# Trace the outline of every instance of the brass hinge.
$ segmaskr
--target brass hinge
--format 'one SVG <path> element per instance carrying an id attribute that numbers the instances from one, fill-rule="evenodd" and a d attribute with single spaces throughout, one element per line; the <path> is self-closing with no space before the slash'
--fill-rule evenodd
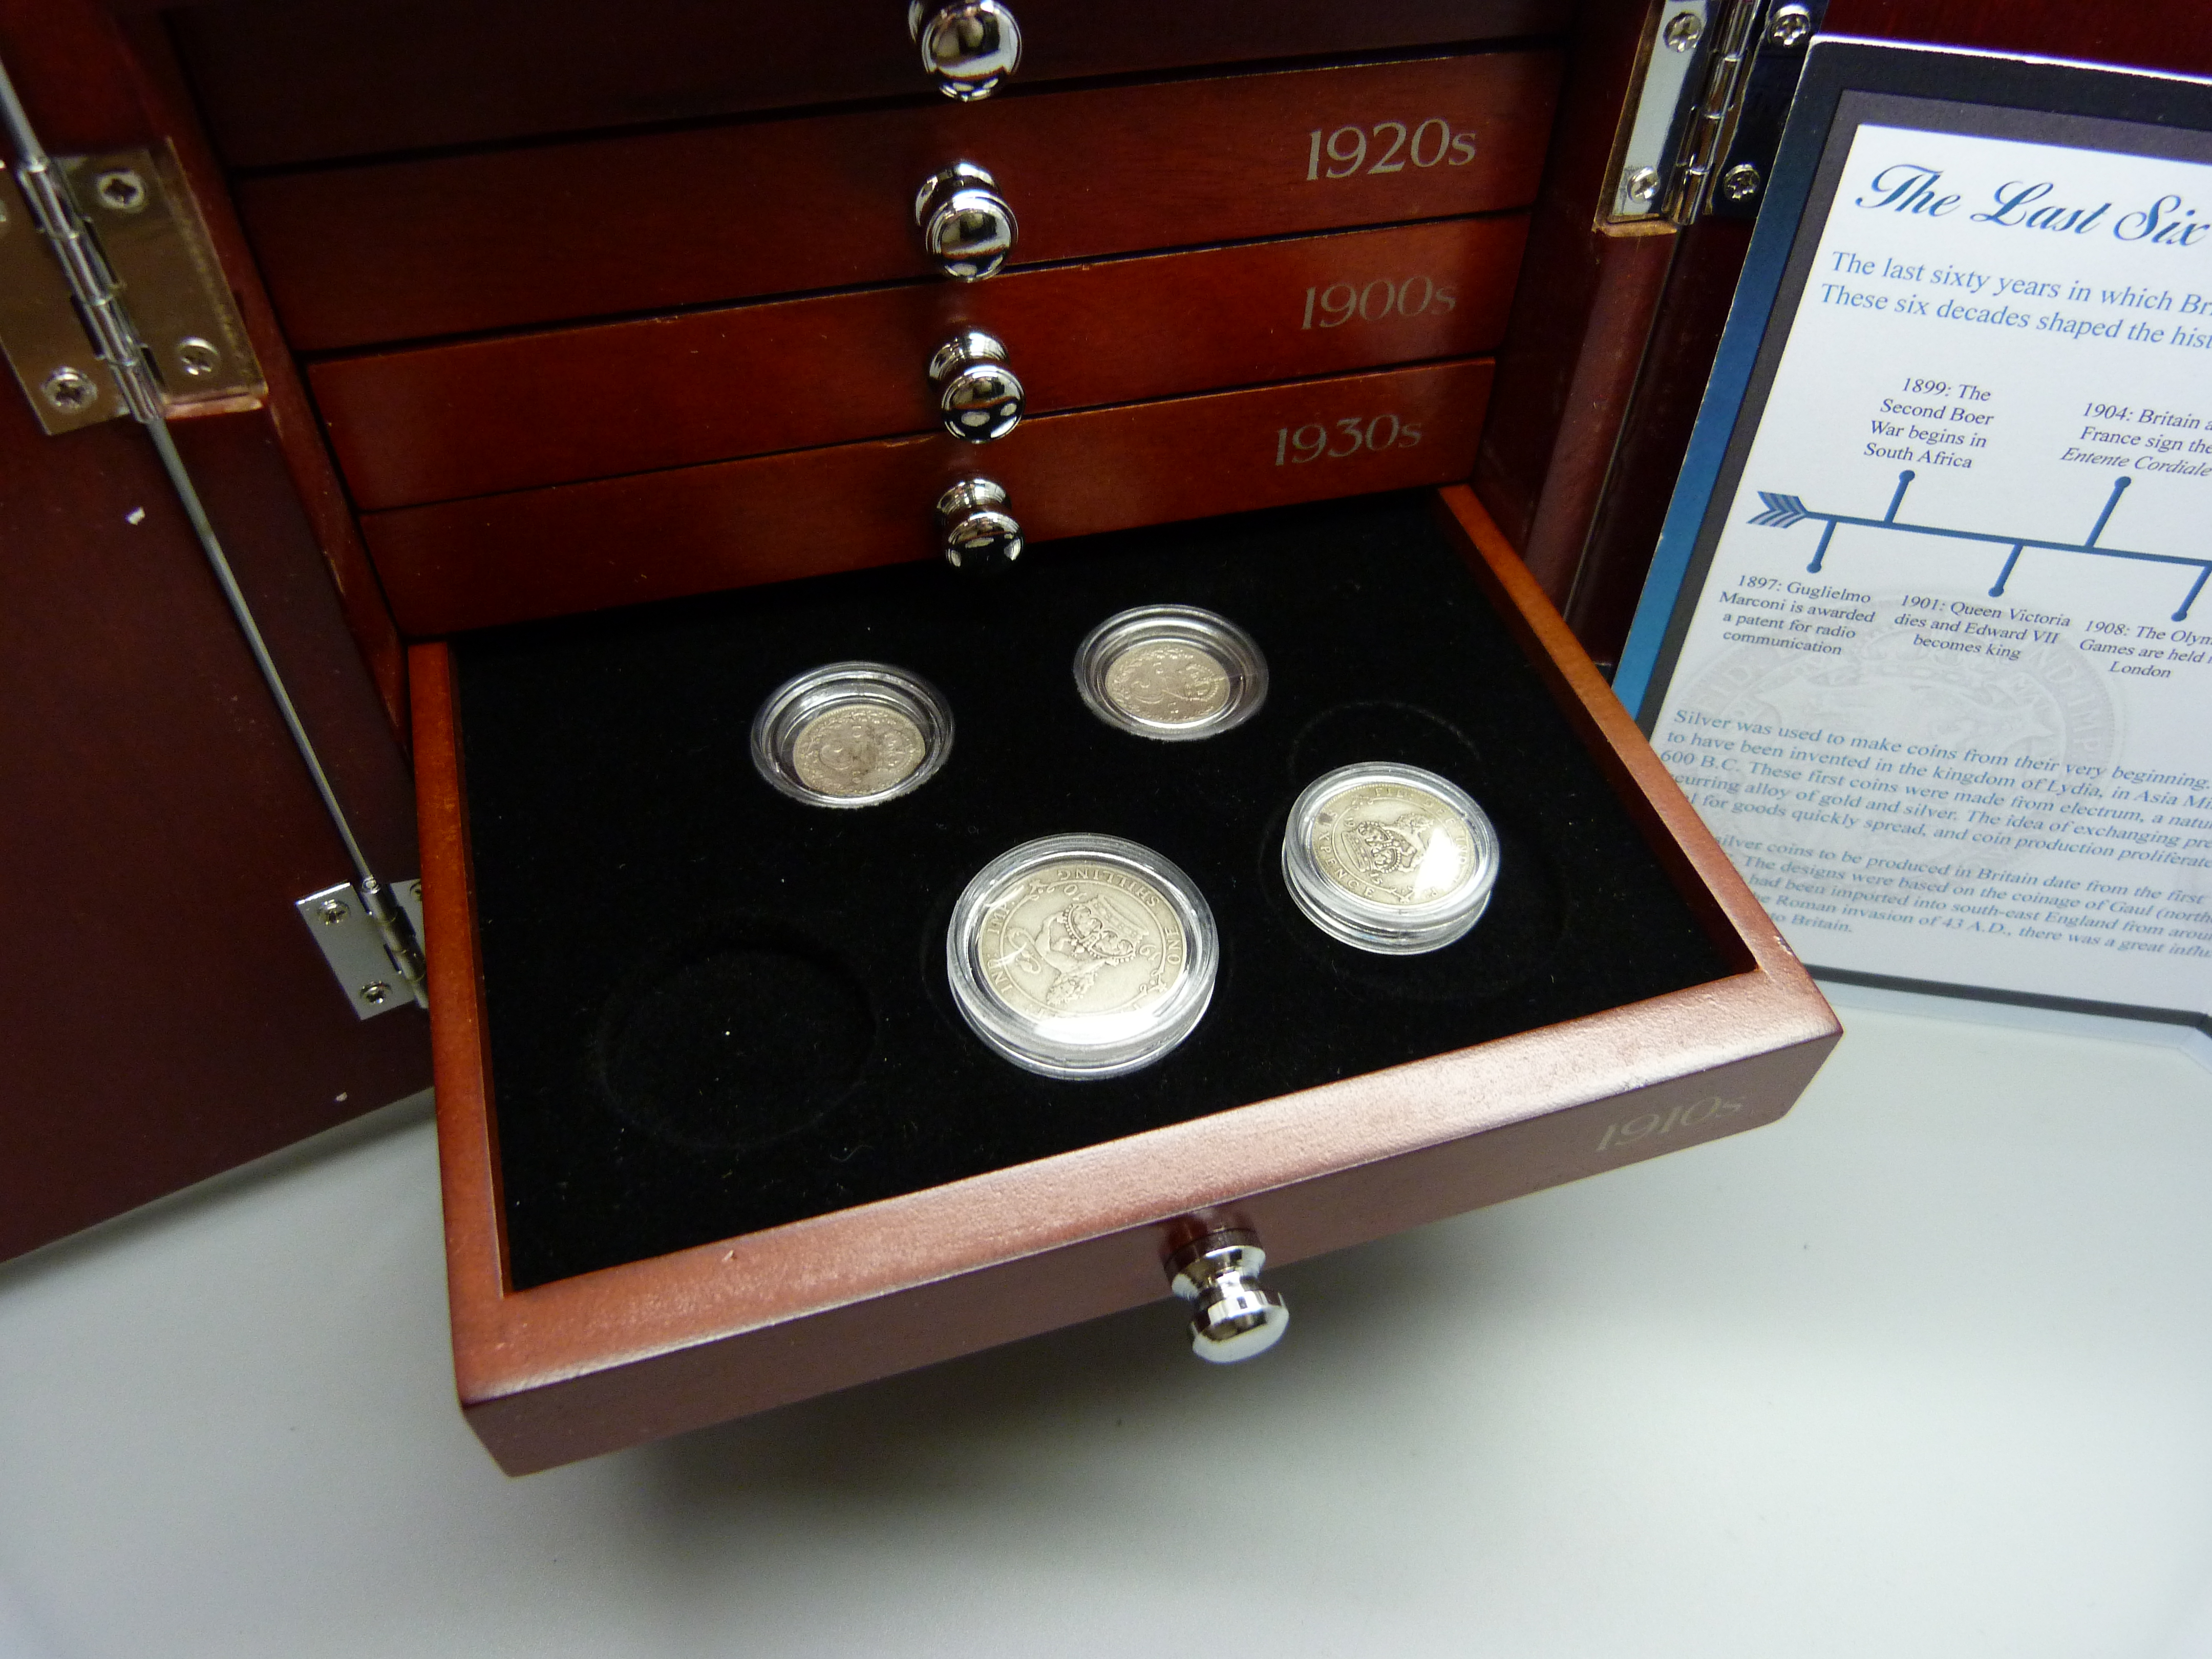
<path id="1" fill-rule="evenodd" d="M 90 288 L 125 312 L 151 370 L 147 392 L 164 414 L 183 414 L 208 404 L 260 398 L 266 385 L 173 152 L 164 147 L 52 158 L 58 180 L 31 180 L 0 162 L 0 346 L 46 432 L 54 434 L 136 413 L 97 324 L 77 301 L 66 264 L 72 258 L 86 265 Z M 25 185 L 64 190 L 76 214 L 39 211 Z M 43 222 L 61 221 L 62 246 Z"/>
<path id="2" fill-rule="evenodd" d="M 1826 0 L 1656 0 L 1650 9 L 1631 99 L 1623 110 L 1596 219 L 1599 228 L 1619 231 L 1688 225 L 1705 214 L 1747 218 L 1755 215 L 1807 48 L 1825 13 Z"/>

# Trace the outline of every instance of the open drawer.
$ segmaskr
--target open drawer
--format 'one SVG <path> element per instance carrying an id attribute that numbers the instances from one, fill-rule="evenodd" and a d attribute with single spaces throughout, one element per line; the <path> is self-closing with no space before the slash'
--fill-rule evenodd
<path id="1" fill-rule="evenodd" d="M 521 1473 L 728 1418 L 1165 1297 L 1177 1249 L 1233 1229 L 1291 1261 L 1769 1121 L 1788 1109 L 1840 1033 L 1827 1006 L 1471 494 L 1456 487 L 1127 532 L 1042 549 L 1015 579 L 978 592 L 936 566 L 880 569 L 484 632 L 414 648 L 412 672 L 452 1309 L 462 1404 L 502 1467 Z M 956 896 L 979 867 L 1017 842 L 1073 829 L 1117 834 L 1158 848 L 1190 873 L 1219 922 L 1223 963 L 1212 1006 L 1186 1043 L 1151 1067 L 1106 1082 L 1054 1081 L 1006 1065 L 963 1026 L 945 986 L 944 929 Z M 1484 919 L 1457 944 L 1422 957 L 1377 957 L 1324 938 L 1290 903 L 1277 860 L 1287 806 L 1310 776 L 1357 759 L 1424 765 L 1468 788 L 1499 826 L 1502 873 Z M 824 812 L 778 795 L 752 770 L 745 734 L 760 700 L 794 672 L 853 657 L 898 663 L 945 689 L 958 723 L 944 771 L 908 797 L 860 811 Z M 1078 640 L 1106 615 L 1143 602 L 1191 603 L 1234 617 L 1269 653 L 1272 688 L 1255 719 L 1204 743 L 1158 744 L 1107 727 L 1084 709 L 1068 669 Z"/>

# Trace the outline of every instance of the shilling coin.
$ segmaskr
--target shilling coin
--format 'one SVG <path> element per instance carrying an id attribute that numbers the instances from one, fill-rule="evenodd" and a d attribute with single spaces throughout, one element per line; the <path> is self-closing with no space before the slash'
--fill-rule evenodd
<path id="1" fill-rule="evenodd" d="M 1038 868 L 992 901 L 984 911 L 980 950 L 986 982 L 1009 1007 L 1036 1019 L 1061 1015 L 1088 1018 L 1157 1008 L 1170 997 L 1188 966 L 1188 940 L 1167 895 L 1144 878 L 1115 866 L 1074 860 Z"/>
<path id="2" fill-rule="evenodd" d="M 1322 930 L 1350 945 L 1381 953 L 1409 954 L 1437 949 L 1462 936 L 1483 914 L 1497 877 L 1499 854 L 1494 827 L 1474 800 L 1449 781 L 1420 769 L 1382 763 L 1334 770 L 1308 787 L 1292 806 L 1281 854 L 1286 885 L 1301 910 Z"/>
<path id="3" fill-rule="evenodd" d="M 953 720 L 941 694 L 921 678 L 884 664 L 845 662 L 825 665 L 789 680 L 765 701 L 752 723 L 751 750 L 757 769 L 770 785 L 797 799 L 823 807 L 859 807 L 890 800 L 919 787 L 941 767 L 951 746 Z"/>
<path id="4" fill-rule="evenodd" d="M 970 882 L 956 905 L 945 946 L 948 979 L 964 1018 L 987 1043 L 1013 1062 L 1045 1075 L 1066 1078 L 1109 1077 L 1149 1064 L 1180 1042 L 1203 1014 L 1211 997 L 1218 945 L 1210 911 L 1187 877 L 1169 860 L 1135 843 L 1103 836 L 1063 836 L 1026 843 L 994 860 Z"/>
<path id="5" fill-rule="evenodd" d="M 1240 725 L 1259 709 L 1267 694 L 1267 670 L 1264 657 L 1249 635 L 1224 617 L 1194 607 L 1156 605 L 1118 613 L 1093 630 L 1080 645 L 1074 663 L 1075 683 L 1085 703 L 1101 720 L 1135 734 L 1165 740 L 1185 740 L 1211 736 Z"/>
<path id="6" fill-rule="evenodd" d="M 1461 886 L 1475 861 L 1474 839 L 1467 823 L 1427 788 L 1396 782 L 1356 783 L 1325 799 L 1316 811 L 1310 834 L 1316 862 L 1337 884 L 1356 896 L 1393 907 L 1419 907 L 1448 897 Z"/>

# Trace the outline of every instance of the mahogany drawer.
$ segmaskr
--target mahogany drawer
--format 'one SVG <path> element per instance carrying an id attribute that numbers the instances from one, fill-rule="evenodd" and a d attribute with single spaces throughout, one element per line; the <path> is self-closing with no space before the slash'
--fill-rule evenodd
<path id="1" fill-rule="evenodd" d="M 982 283 L 936 282 L 321 362 L 308 375 L 355 501 L 377 510 L 936 428 L 935 403 L 922 370 L 934 348 L 959 328 L 985 328 L 1005 343 L 1026 391 L 1029 416 L 1487 350 L 1501 337 L 1527 233 L 1525 216 L 1510 215 L 1017 271 Z M 978 447 L 976 465 L 995 465 L 998 447 Z"/>
<path id="2" fill-rule="evenodd" d="M 363 515 L 368 545 L 403 632 L 422 636 L 938 556 L 929 507 L 947 483 L 975 469 L 972 447 L 933 435 L 823 448 Z M 1477 359 L 1041 417 L 992 448 L 988 474 L 1011 492 L 1012 509 L 1032 542 L 1147 524 L 1455 480 L 1468 473 L 1486 405 L 1492 365 Z"/>
<path id="3" fill-rule="evenodd" d="M 545 1468 L 1167 1297 L 1164 1261 L 1212 1229 L 1252 1229 L 1279 1263 L 1766 1123 L 1789 1108 L 1838 1035 L 1833 1016 L 1616 701 L 1464 489 L 1448 491 L 1440 523 L 1418 497 L 1152 530 L 1080 549 L 985 598 L 945 571 L 920 568 L 416 647 L 413 678 L 450 1296 L 459 1394 L 472 1425 L 510 1473 Z M 1079 825 L 1133 836 L 1176 860 L 1207 895 L 1224 937 L 1224 975 L 1191 1042 L 1155 1067 L 1109 1083 L 1036 1079 L 982 1051 L 942 1001 L 944 917 L 966 875 L 1007 844 Z M 1304 776 L 1378 743 L 1465 778 L 1498 818 L 1505 845 L 1498 892 L 1475 935 L 1437 957 L 1380 965 L 1313 936 L 1267 872 L 1284 807 Z M 912 798 L 865 812 L 820 814 L 768 790 L 743 758 L 750 711 L 784 674 L 862 644 L 937 680 L 957 710 L 960 734 L 945 771 Z M 1091 720 L 1067 682 L 1068 653 L 1096 617 L 1164 592 L 1232 613 L 1264 639 L 1273 673 L 1268 706 L 1229 738 L 1148 746 Z M 701 1084 L 679 1097 L 626 1069 L 641 1008 L 657 1057 Z M 843 1057 L 835 1073 L 779 1068 L 786 1048 Z"/>
<path id="4" fill-rule="evenodd" d="M 257 3 L 195 6 L 175 14 L 173 29 L 216 143 L 231 165 L 255 168 L 816 104 L 928 93 L 898 6 L 890 0 L 819 0 L 786 10 L 765 30 L 755 9 L 725 0 L 607 0 L 552 6 L 541 0 L 404 0 L 372 8 L 263 0 Z M 1571 0 L 1213 0 L 1205 4 L 1104 8 L 1090 0 L 1020 0 L 1024 54 L 1012 88 L 1073 78 L 1563 33 L 1572 18 Z M 513 58 L 526 40 L 527 73 L 487 73 Z"/>
<path id="5" fill-rule="evenodd" d="M 313 351 L 928 276 L 912 218 L 916 189 L 939 169 L 963 159 L 990 169 L 1020 222 L 1018 264 L 1526 207 L 1534 199 L 1548 139 L 1561 60 L 1544 51 L 1492 52 L 994 98 L 985 102 L 845 112 L 325 170 L 241 181 L 236 201 L 286 333 L 295 349 Z"/>

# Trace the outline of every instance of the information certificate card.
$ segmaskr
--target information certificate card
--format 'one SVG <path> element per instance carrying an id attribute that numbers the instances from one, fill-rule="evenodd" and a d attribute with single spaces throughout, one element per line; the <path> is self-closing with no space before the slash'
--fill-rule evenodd
<path id="1" fill-rule="evenodd" d="M 1695 445 L 1619 682 L 1668 765 L 1803 958 L 1832 978 L 2212 1025 L 2212 88 L 2166 77 L 1848 41 L 1815 44 Z"/>

